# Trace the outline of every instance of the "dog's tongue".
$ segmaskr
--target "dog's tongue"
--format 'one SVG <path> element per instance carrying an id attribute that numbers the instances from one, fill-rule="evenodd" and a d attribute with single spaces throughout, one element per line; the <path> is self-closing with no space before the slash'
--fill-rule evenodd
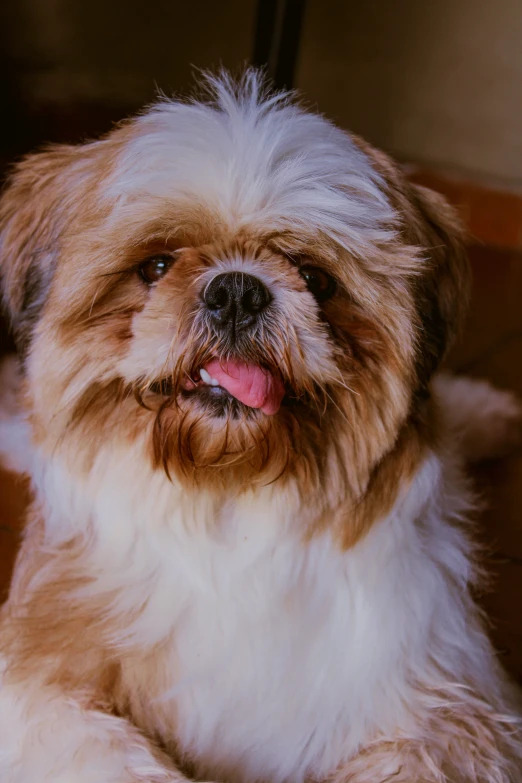
<path id="1" fill-rule="evenodd" d="M 234 397 L 249 407 L 260 409 L 267 415 L 274 415 L 279 409 L 284 393 L 284 387 L 280 379 L 271 374 L 268 370 L 236 360 L 230 360 L 226 361 L 212 360 L 204 368 L 216 381 Z"/>

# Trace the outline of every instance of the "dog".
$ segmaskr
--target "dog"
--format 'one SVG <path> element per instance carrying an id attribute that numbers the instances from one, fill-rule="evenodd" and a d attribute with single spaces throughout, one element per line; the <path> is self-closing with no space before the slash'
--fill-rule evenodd
<path id="1" fill-rule="evenodd" d="M 5 367 L 12 387 L 4 418 L 4 447 L 13 468 L 30 474 L 34 496 L 0 629 L 0 780 L 4 783 L 180 783 L 188 778 L 236 783 L 518 783 L 522 778 L 521 710 L 517 693 L 498 664 L 473 595 L 480 571 L 470 523 L 475 502 L 465 468 L 466 457 L 497 453 L 521 415 L 514 399 L 485 385 L 436 375 L 466 312 L 470 277 L 459 220 L 441 196 L 409 183 L 389 157 L 302 107 L 293 96 L 271 92 L 254 70 L 237 82 L 227 75 L 207 76 L 202 97 L 184 102 L 164 99 L 98 141 L 78 146 L 54 146 L 17 164 L 0 203 L 2 292 L 22 362 Z"/>

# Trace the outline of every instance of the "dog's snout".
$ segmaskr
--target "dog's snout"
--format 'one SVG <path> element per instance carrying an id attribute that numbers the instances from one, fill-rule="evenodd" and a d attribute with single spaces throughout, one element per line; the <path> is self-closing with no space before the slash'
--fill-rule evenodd
<path id="1" fill-rule="evenodd" d="M 217 275 L 207 285 L 203 293 L 203 299 L 216 325 L 221 329 L 233 328 L 236 332 L 253 324 L 259 315 L 269 304 L 272 298 L 267 288 L 259 278 L 242 272 L 230 272 Z"/>

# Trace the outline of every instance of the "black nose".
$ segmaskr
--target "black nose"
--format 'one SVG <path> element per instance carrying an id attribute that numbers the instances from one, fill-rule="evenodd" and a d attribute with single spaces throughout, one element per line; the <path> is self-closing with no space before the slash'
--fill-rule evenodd
<path id="1" fill-rule="evenodd" d="M 218 275 L 212 279 L 203 292 L 203 299 L 216 325 L 223 329 L 227 328 L 239 331 L 246 328 L 254 323 L 261 312 L 267 307 L 271 300 L 271 296 L 268 290 L 261 280 L 251 275 L 239 272 L 231 272 Z"/>

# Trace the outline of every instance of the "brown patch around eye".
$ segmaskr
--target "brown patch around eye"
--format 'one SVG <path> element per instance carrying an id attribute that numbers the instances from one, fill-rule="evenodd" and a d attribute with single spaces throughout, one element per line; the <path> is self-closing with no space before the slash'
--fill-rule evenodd
<path id="1" fill-rule="evenodd" d="M 175 261 L 172 256 L 167 254 L 162 254 L 151 257 L 147 259 L 139 266 L 138 273 L 142 280 L 149 286 L 157 282 L 163 277 L 165 276 Z"/>
<path id="2" fill-rule="evenodd" d="M 336 290 L 337 284 L 334 278 L 321 268 L 311 265 L 304 265 L 299 268 L 299 272 L 305 281 L 308 289 L 319 303 L 323 302 L 331 298 L 334 294 Z"/>

